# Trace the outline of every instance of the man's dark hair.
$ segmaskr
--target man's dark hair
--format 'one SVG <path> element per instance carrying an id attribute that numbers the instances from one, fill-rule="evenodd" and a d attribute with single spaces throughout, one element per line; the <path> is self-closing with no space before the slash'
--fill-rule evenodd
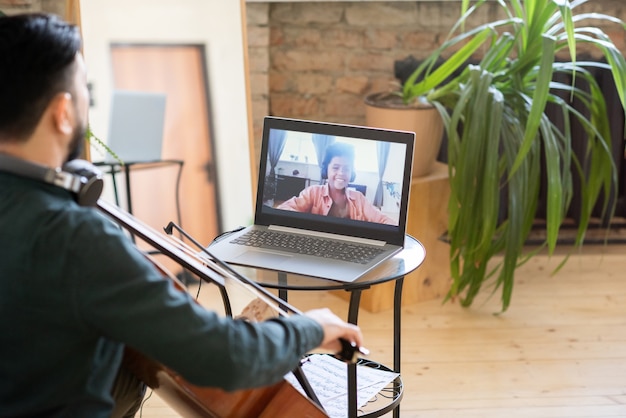
<path id="1" fill-rule="evenodd" d="M 55 15 L 37 14 L 22 14 L 18 15 L 0 17 L 0 141 L 11 139 L 25 140 L 34 130 L 44 111 L 54 96 L 63 91 L 73 92 L 74 60 L 81 47 L 81 40 L 78 28 L 63 21 Z"/>

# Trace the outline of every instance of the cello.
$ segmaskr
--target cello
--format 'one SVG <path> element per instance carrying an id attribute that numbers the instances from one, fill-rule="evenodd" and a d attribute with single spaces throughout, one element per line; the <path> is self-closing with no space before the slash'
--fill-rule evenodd
<path id="1" fill-rule="evenodd" d="M 309 396 L 305 396 L 284 379 L 278 383 L 260 388 L 239 390 L 228 392 L 218 388 L 200 387 L 188 382 L 174 371 L 134 350 L 127 347 L 124 356 L 124 365 L 182 416 L 226 418 L 253 417 L 273 418 L 278 417 L 292 417 L 321 418 L 328 417 L 315 395 L 299 367 L 293 372 Z M 196 275 L 203 281 L 215 284 L 220 288 L 226 311 L 230 315 L 230 306 L 224 289 L 226 281 L 230 280 L 252 286 L 251 289 L 261 300 L 280 304 L 279 313 L 283 308 L 295 314 L 302 314 L 298 310 L 256 284 L 235 272 L 222 262 L 194 255 L 189 249 L 183 248 L 126 212 L 111 204 L 99 199 L 96 205 L 102 212 L 130 233 L 146 242 L 158 252 L 167 256 L 183 268 Z M 342 340 L 343 348 L 338 355 L 343 361 L 356 362 L 358 352 L 365 353 L 364 349 L 358 348 Z M 184 285 L 174 276 L 150 258 L 154 265 L 168 279 L 173 281 L 175 287 L 180 291 L 187 291 Z"/>

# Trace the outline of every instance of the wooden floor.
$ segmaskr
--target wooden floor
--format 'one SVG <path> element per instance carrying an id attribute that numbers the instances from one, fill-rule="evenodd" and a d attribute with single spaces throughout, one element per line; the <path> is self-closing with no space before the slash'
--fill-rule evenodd
<path id="1" fill-rule="evenodd" d="M 442 304 L 440 300 L 417 303 L 403 308 L 402 345 L 402 375 L 406 390 L 401 405 L 401 417 L 626 417 L 626 245 L 588 246 L 582 254 L 573 255 L 558 274 L 550 275 L 563 256 L 537 256 L 518 270 L 512 305 L 506 313 L 494 316 L 500 306 L 497 298 L 480 302 L 466 310 L 455 303 Z M 392 316 L 390 311 L 373 314 L 362 310 L 358 321 L 364 332 L 371 359 L 386 364 L 392 364 L 391 333 Z M 302 310 L 327 305 L 340 315 L 347 313 L 347 303 L 338 297 L 320 292 L 290 294 L 290 301 Z M 154 395 L 144 403 L 140 416 L 149 418 L 178 416 Z"/>

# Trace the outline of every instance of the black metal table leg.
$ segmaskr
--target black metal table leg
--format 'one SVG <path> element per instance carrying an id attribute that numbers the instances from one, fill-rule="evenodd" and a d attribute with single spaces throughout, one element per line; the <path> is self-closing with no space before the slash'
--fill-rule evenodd
<path id="1" fill-rule="evenodd" d="M 112 165 L 109 167 L 111 171 L 111 175 L 113 190 L 115 201 L 116 206 L 120 206 L 118 189 L 116 177 L 117 171 Z"/>
<path id="2" fill-rule="evenodd" d="M 132 214 L 133 213 L 132 208 L 131 191 L 130 184 L 130 166 L 128 165 L 123 165 L 124 169 L 126 186 L 127 209 L 128 213 Z"/>
<path id="3" fill-rule="evenodd" d="M 397 279 L 395 284 L 394 299 L 394 326 L 393 330 L 394 338 L 394 372 L 400 373 L 401 363 L 401 325 L 402 291 L 404 277 Z M 393 410 L 393 417 L 398 418 L 400 417 L 400 404 Z M 397 386 L 395 389 L 398 390 Z"/>
<path id="4" fill-rule="evenodd" d="M 348 418 L 356 418 L 358 410 L 357 405 L 357 373 L 356 364 L 350 362 L 347 366 L 347 375 L 348 379 L 347 383 L 348 393 Z M 357 324 L 361 294 L 361 289 L 351 291 L 348 316 L 348 323 Z"/>
<path id="5" fill-rule="evenodd" d="M 278 290 L 278 294 L 279 298 L 287 303 L 288 303 L 288 292 L 286 289 L 282 288 Z M 279 283 L 286 283 L 287 281 L 287 274 L 284 272 L 278 272 L 278 279 Z M 280 310 L 286 310 L 286 309 L 285 305 L 279 305 Z"/>

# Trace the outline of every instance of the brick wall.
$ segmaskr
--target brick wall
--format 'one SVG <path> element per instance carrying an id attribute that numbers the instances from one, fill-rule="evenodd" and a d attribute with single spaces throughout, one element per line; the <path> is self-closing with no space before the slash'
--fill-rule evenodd
<path id="1" fill-rule="evenodd" d="M 424 2 L 394 1 L 388 2 L 341 2 L 247 3 L 248 44 L 256 151 L 258 156 L 263 116 L 270 115 L 359 124 L 365 121 L 363 99 L 367 93 L 388 89 L 393 81 L 393 61 L 412 55 L 419 59 L 427 55 L 440 43 L 459 16 L 460 2 L 432 1 Z M 592 0 L 584 6 L 589 11 L 606 13 L 626 20 L 626 4 L 621 0 Z M 471 24 L 480 23 L 495 18 L 498 9 L 495 4 L 483 9 Z M 626 51 L 624 32 L 617 26 L 606 29 L 622 51 Z"/>
<path id="2" fill-rule="evenodd" d="M 270 115 L 359 124 L 364 124 L 363 96 L 371 92 L 385 90 L 395 81 L 393 74 L 393 61 L 412 55 L 422 59 L 439 44 L 459 15 L 460 2 L 441 1 L 337 2 L 314 2 L 273 3 L 251 2 L 246 4 L 249 61 L 255 146 L 258 155 L 263 116 Z M 64 15 L 65 0 L 0 0 L 0 10 L 8 14 L 32 11 L 43 11 Z M 626 20 L 626 6 L 623 0 L 591 0 L 584 6 L 589 11 L 606 13 Z M 626 53 L 626 39 L 622 30 L 616 26 L 605 28 L 616 44 Z M 480 12 L 470 24 L 476 24 L 496 18 L 497 6 L 491 5 Z"/>

